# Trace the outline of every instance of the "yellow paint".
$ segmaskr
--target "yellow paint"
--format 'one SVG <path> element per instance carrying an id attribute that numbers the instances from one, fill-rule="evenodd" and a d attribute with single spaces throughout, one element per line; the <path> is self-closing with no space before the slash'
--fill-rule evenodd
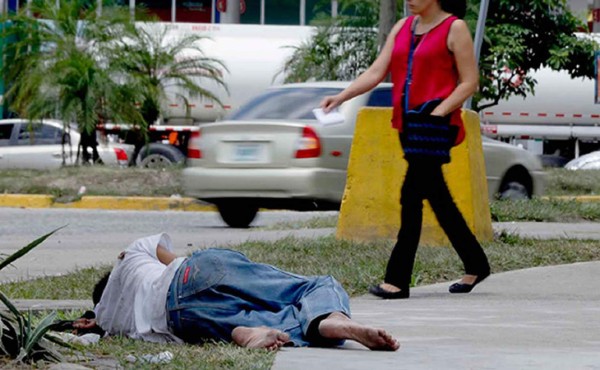
<path id="1" fill-rule="evenodd" d="M 167 210 L 190 211 L 217 211 L 213 205 L 202 204 L 191 198 L 140 197 L 118 197 L 96 196 L 84 196 L 80 199 L 72 202 L 64 203 L 54 202 L 53 197 L 48 195 L 38 195 L 0 194 L 0 207 L 37 208 L 57 208 L 80 209 L 128 210 L 143 210 L 162 211 Z"/>
<path id="2" fill-rule="evenodd" d="M 403 159 L 397 132 L 391 125 L 391 109 L 383 108 L 365 108 L 359 112 L 349 161 L 347 181 L 337 228 L 337 238 L 361 241 L 383 239 L 395 239 L 400 225 L 400 190 L 407 168 L 407 162 Z M 469 226 L 479 241 L 489 241 L 493 237 L 483 154 L 478 117 L 474 111 L 463 111 L 463 117 L 467 134 L 462 144 L 452 149 L 451 156 L 452 162 L 442 167 L 451 194 Z M 423 226 L 420 245 L 450 245 L 426 200 L 423 215 Z"/>
<path id="3" fill-rule="evenodd" d="M 25 208 L 46 208 L 51 206 L 53 202 L 53 197 L 49 195 L 18 194 L 0 194 L 0 207 Z"/>

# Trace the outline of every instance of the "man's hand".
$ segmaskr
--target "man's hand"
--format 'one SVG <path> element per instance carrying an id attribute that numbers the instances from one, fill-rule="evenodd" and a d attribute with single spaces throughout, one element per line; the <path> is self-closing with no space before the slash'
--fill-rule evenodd
<path id="1" fill-rule="evenodd" d="M 75 329 L 75 333 L 76 335 L 78 331 L 82 329 L 91 329 L 97 326 L 96 320 L 94 319 L 80 318 L 73 322 L 73 328 Z"/>

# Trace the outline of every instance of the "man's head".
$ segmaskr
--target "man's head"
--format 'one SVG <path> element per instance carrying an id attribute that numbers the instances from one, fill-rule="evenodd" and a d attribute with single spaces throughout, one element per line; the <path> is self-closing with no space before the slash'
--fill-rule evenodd
<path id="1" fill-rule="evenodd" d="M 99 303 L 110 276 L 110 271 L 109 271 L 98 281 L 94 287 L 93 293 L 92 296 L 94 306 L 95 306 Z"/>

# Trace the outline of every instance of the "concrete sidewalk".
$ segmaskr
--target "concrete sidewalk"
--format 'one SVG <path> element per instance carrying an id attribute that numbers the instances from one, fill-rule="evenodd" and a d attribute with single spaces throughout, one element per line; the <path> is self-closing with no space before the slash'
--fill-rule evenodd
<path id="1" fill-rule="evenodd" d="M 494 274 L 468 295 L 452 295 L 447 292 L 448 283 L 413 288 L 409 300 L 382 300 L 369 296 L 352 299 L 351 303 L 354 319 L 360 322 L 385 328 L 401 341 L 401 349 L 396 352 L 375 352 L 350 341 L 341 349 L 299 348 L 284 348 L 278 353 L 273 370 L 390 369 L 600 369 L 600 261 L 567 265 L 537 268 Z"/>
<path id="2" fill-rule="evenodd" d="M 383 300 L 370 296 L 363 296 L 351 299 L 353 318 L 360 322 L 384 328 L 401 341 L 401 348 L 396 352 L 380 352 L 370 351 L 357 343 L 349 341 L 340 349 L 306 348 L 284 348 L 277 354 L 273 370 L 298 370 L 367 369 L 371 370 L 404 369 L 511 369 L 570 369 L 600 369 L 600 261 L 536 268 L 493 274 L 470 294 L 453 296 L 447 292 L 448 283 L 412 288 L 410 300 Z M 68 308 L 83 311 L 91 308 L 91 301 L 65 301 L 15 300 L 16 305 L 23 310 Z"/>

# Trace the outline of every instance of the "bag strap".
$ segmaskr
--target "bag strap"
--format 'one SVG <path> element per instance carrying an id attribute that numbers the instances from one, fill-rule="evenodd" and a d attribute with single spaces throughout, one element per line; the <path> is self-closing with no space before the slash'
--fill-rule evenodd
<path id="1" fill-rule="evenodd" d="M 411 29 L 410 46 L 409 50 L 408 59 L 407 72 L 404 87 L 404 102 L 403 111 L 406 112 L 408 111 L 409 96 L 409 92 L 410 86 L 412 82 L 412 67 L 414 54 L 416 47 L 415 38 L 416 28 L 420 19 L 415 16 L 413 24 L 411 24 Z"/>

